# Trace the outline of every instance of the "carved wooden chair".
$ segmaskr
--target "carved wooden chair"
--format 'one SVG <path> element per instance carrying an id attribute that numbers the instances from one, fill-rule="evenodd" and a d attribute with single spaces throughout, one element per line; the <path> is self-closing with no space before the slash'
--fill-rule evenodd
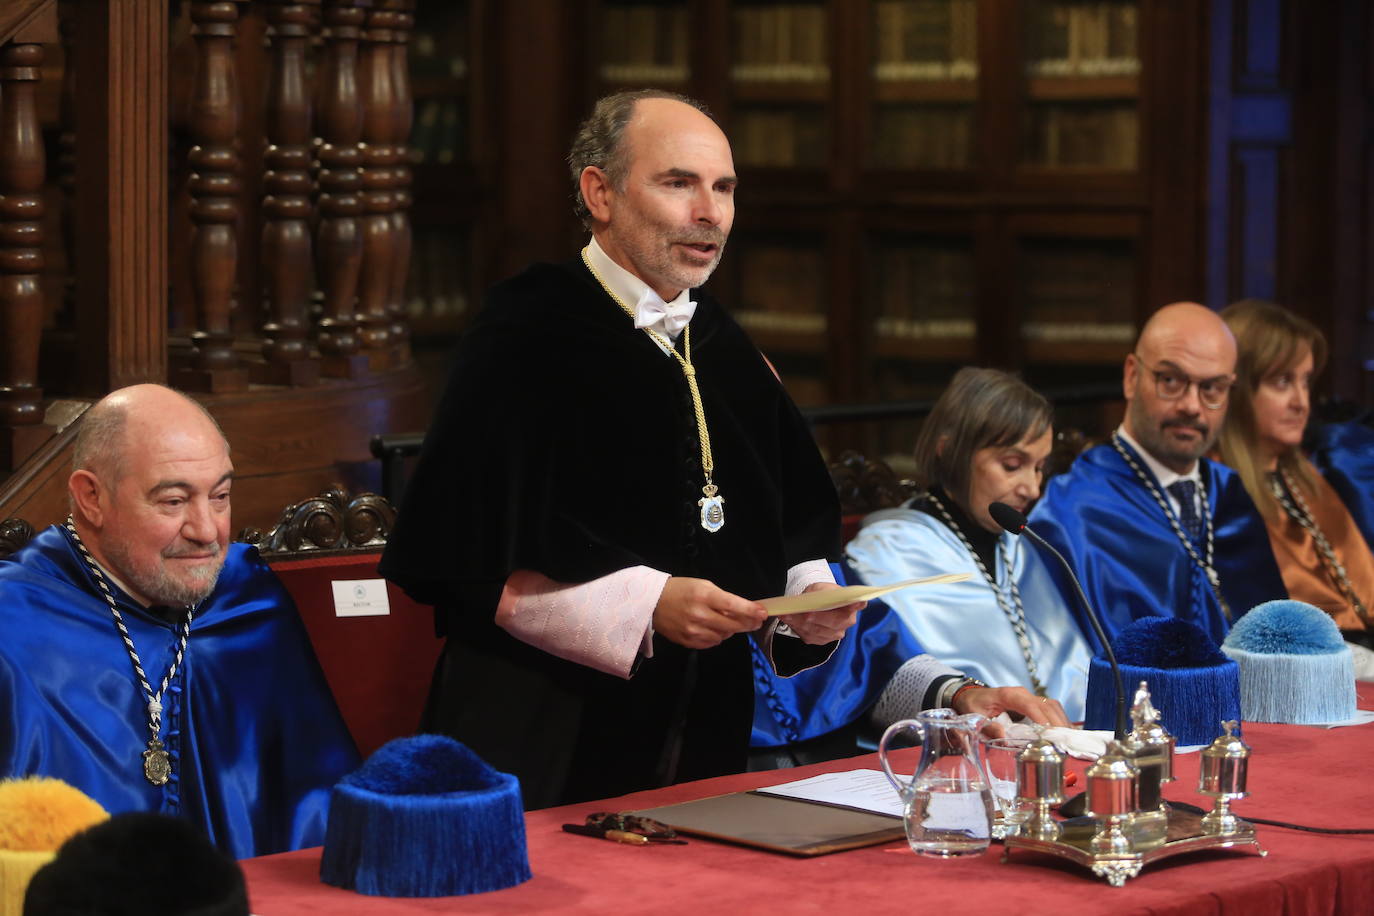
<path id="1" fill-rule="evenodd" d="M 0 558 L 5 557 L 16 551 L 26 544 L 36 533 L 34 528 L 27 522 L 20 518 L 9 518 L 0 523 Z"/>
<path id="2" fill-rule="evenodd" d="M 846 543 L 854 537 L 864 516 L 871 512 L 900 505 L 915 495 L 917 488 L 913 481 L 902 479 L 883 461 L 869 458 L 855 451 L 849 450 L 842 453 L 829 464 L 829 471 L 840 500 L 842 515 L 842 543 Z"/>
<path id="3" fill-rule="evenodd" d="M 385 498 L 368 492 L 351 498 L 343 488 L 335 485 L 313 498 L 286 507 L 277 524 L 266 532 L 252 528 L 242 530 L 237 539 L 255 545 L 292 595 L 338 705 L 361 752 L 366 755 L 389 739 L 413 733 L 418 726 L 441 645 L 435 634 L 432 608 L 412 602 L 399 588 L 378 578 L 377 566 L 396 514 Z M 355 616 L 339 613 L 352 587 L 370 581 L 387 595 L 389 613 Z"/>

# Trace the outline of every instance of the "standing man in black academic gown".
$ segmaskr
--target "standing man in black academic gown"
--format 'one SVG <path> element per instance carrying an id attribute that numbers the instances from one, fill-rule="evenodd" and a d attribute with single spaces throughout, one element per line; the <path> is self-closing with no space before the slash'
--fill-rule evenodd
<path id="1" fill-rule="evenodd" d="M 382 564 L 382 572 L 419 601 L 435 604 L 445 643 L 425 726 L 454 735 L 497 767 L 520 776 L 527 807 L 592 799 L 745 768 L 752 711 L 749 638 L 761 639 L 784 674 L 821 662 L 854 619 L 859 606 L 792 616 L 789 629 L 776 634 L 756 598 L 835 587 L 825 560 L 837 553 L 839 504 L 807 426 L 755 345 L 702 286 L 717 265 L 733 221 L 736 178 L 728 140 L 699 104 L 666 92 L 644 91 L 603 98 L 577 134 L 569 157 L 578 212 L 593 237 L 577 259 L 559 265 L 539 264 L 493 288 L 460 345 L 449 385 L 430 430 Z"/>

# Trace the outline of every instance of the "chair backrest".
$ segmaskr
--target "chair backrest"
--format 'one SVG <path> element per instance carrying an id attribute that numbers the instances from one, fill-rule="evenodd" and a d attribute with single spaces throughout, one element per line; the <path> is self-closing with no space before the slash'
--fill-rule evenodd
<path id="1" fill-rule="evenodd" d="M 912 481 L 900 479 L 890 466 L 878 459 L 870 459 L 855 451 L 845 451 L 829 464 L 829 470 L 840 500 L 842 516 L 841 544 L 847 543 L 856 535 L 863 517 L 874 510 L 897 507 L 915 495 L 916 487 Z"/>
<path id="2" fill-rule="evenodd" d="M 4 558 L 24 546 L 34 535 L 35 531 L 29 523 L 20 518 L 9 518 L 0 523 L 0 558 Z"/>
<path id="3" fill-rule="evenodd" d="M 395 513 L 385 499 L 372 493 L 351 497 L 337 486 L 312 499 L 285 508 L 278 524 L 265 533 L 251 528 L 240 533 L 239 539 L 255 544 L 294 599 L 328 683 L 360 752 L 365 756 L 390 739 L 412 734 L 417 730 L 442 642 L 435 637 L 433 609 L 410 600 L 400 589 L 378 578 L 377 567 Z"/>

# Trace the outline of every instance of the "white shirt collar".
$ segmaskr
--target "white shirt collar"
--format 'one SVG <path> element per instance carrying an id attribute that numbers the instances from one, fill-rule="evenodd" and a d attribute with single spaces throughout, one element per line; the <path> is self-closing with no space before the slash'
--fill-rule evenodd
<path id="1" fill-rule="evenodd" d="M 590 240 L 587 249 L 588 260 L 595 271 L 614 295 L 633 311 L 645 293 L 651 289 L 644 281 L 627 270 L 610 258 L 600 246 L 594 235 Z M 683 289 L 668 305 L 684 304 L 690 301 L 689 290 Z M 670 334 L 663 327 L 652 327 L 652 329 L 676 342 L 677 333 Z"/>
<path id="2" fill-rule="evenodd" d="M 1163 489 L 1167 492 L 1168 487 L 1180 480 L 1189 480 L 1199 483 L 1201 479 L 1200 468 L 1200 462 L 1195 462 L 1190 472 L 1186 474 L 1179 474 L 1161 463 L 1147 450 L 1140 445 L 1127 431 L 1123 423 L 1116 432 L 1126 444 L 1144 461 Z"/>
<path id="3" fill-rule="evenodd" d="M 91 555 L 91 561 L 109 581 L 115 585 L 125 593 L 133 603 L 145 608 L 152 606 L 146 604 L 139 598 L 135 597 L 133 592 L 127 584 L 104 565 L 95 559 L 94 555 Z"/>

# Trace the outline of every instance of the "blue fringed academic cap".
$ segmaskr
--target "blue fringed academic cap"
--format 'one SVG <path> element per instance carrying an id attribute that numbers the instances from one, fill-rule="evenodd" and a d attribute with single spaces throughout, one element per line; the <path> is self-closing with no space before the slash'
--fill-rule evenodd
<path id="1" fill-rule="evenodd" d="M 468 748 L 447 736 L 419 735 L 392 740 L 375 752 L 359 769 L 343 778 L 333 789 L 321 867 L 321 879 L 329 884 L 376 896 L 425 897 L 471 894 L 514 886 L 530 879 L 523 808 L 518 780 L 489 766 Z"/>
<path id="2" fill-rule="evenodd" d="M 1144 617 L 1121 629 L 1112 644 L 1126 687 L 1146 681 L 1155 707 L 1160 711 L 1164 727 L 1175 736 L 1178 746 L 1208 744 L 1220 733 L 1222 720 L 1241 720 L 1239 673 L 1236 663 L 1227 658 L 1205 632 L 1196 625 L 1176 618 Z M 1090 663 L 1085 729 L 1113 729 L 1115 721 L 1115 695 L 1111 668 L 1105 658 L 1097 655 Z"/>
<path id="3" fill-rule="evenodd" d="M 1356 702 L 1352 656 L 1333 620 L 1320 609 L 1300 601 L 1284 599 L 1259 604 L 1237 622 L 1222 645 L 1222 650 L 1240 665 L 1241 708 L 1247 721 L 1310 724 L 1330 723 L 1349 719 L 1355 714 Z"/>

